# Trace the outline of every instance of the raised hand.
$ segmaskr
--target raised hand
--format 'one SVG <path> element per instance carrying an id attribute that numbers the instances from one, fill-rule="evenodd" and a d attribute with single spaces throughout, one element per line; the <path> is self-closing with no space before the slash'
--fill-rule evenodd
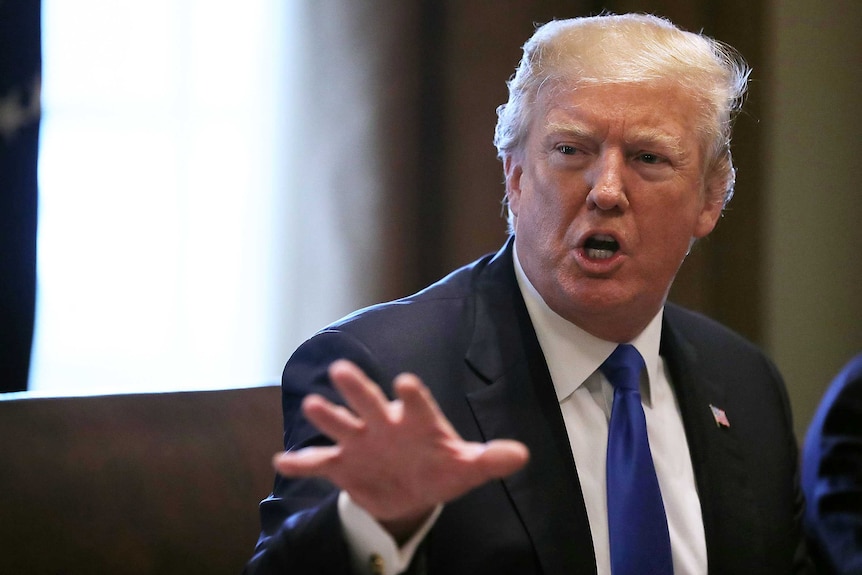
<path id="1" fill-rule="evenodd" d="M 338 360 L 330 366 L 328 375 L 351 409 L 331 403 L 318 395 L 308 395 L 303 402 L 303 412 L 310 422 L 335 442 L 334 446 L 312 447 L 277 454 L 273 461 L 276 471 L 285 476 L 317 476 L 325 478 L 349 493 L 352 499 L 372 515 L 399 541 L 408 538 L 440 503 L 445 503 L 490 480 L 506 476 L 525 466 L 529 456 L 526 446 L 513 440 L 497 440 L 486 443 L 466 442 L 457 434 L 419 378 L 411 374 L 402 374 L 392 382 L 397 400 L 389 401 L 375 383 L 356 365 L 346 360 Z"/>

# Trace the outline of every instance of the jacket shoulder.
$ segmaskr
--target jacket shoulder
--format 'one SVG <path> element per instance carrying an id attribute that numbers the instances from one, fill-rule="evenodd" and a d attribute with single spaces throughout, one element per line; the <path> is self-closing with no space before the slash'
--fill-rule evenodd
<path id="1" fill-rule="evenodd" d="M 711 353 L 721 355 L 745 353 L 767 358 L 760 347 L 742 335 L 721 323 L 701 313 L 690 310 L 676 304 L 668 303 L 665 307 L 665 323 L 667 327 L 683 337 L 686 341 L 698 349 L 709 349 Z"/>

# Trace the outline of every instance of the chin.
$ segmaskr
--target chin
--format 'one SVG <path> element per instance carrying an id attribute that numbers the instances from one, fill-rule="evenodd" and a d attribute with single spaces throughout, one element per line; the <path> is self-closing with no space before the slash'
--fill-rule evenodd
<path id="1" fill-rule="evenodd" d="M 580 280 L 576 286 L 568 286 L 564 288 L 556 306 L 549 302 L 548 303 L 558 314 L 578 324 L 573 318 L 600 315 L 614 314 L 632 304 L 634 300 L 630 293 L 608 284 L 608 280 L 597 281 L 593 280 Z"/>

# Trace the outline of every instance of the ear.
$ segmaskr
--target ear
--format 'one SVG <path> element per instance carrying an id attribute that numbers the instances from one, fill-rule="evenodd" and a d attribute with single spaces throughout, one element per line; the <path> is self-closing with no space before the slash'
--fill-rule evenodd
<path id="1" fill-rule="evenodd" d="M 521 178 L 523 170 L 520 160 L 513 155 L 508 155 L 504 158 L 503 163 L 507 198 L 509 210 L 516 216 L 518 215 L 519 205 L 521 194 Z"/>
<path id="2" fill-rule="evenodd" d="M 693 236 L 698 239 L 702 238 L 711 233 L 717 224 L 723 211 L 724 205 L 724 200 L 727 184 L 726 179 L 717 174 L 713 174 L 706 183 L 704 193 L 704 199 Z"/>

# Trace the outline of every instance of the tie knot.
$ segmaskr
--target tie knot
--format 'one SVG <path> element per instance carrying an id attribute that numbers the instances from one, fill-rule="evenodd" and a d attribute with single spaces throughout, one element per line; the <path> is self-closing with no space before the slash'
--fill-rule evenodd
<path id="1" fill-rule="evenodd" d="M 635 347 L 629 344 L 620 344 L 599 368 L 615 389 L 633 390 L 638 391 L 640 375 L 645 365 L 642 357 Z"/>

